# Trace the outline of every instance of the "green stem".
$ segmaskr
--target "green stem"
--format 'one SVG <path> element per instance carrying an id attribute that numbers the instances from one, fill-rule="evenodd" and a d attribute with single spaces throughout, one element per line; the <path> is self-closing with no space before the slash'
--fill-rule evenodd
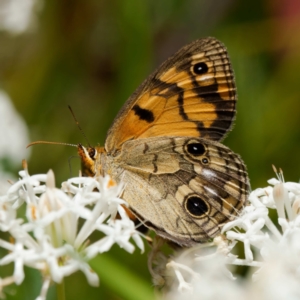
<path id="1" fill-rule="evenodd" d="M 61 283 L 56 285 L 57 300 L 63 300 L 67 299 L 65 297 L 65 290 L 64 279 Z"/>

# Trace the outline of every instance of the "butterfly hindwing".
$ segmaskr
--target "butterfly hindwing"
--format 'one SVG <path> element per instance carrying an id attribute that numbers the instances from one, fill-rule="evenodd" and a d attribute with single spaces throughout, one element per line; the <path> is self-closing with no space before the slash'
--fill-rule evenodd
<path id="1" fill-rule="evenodd" d="M 199 138 L 173 137 L 152 138 L 133 140 L 125 142 L 120 155 L 115 158 L 113 164 L 119 171 L 110 166 L 111 173 L 118 174 L 116 180 L 124 183 L 125 187 L 122 197 L 129 205 L 130 210 L 147 226 L 153 229 L 161 235 L 179 244 L 189 246 L 197 242 L 205 241 L 219 233 L 222 225 L 236 216 L 244 205 L 249 191 L 249 184 L 246 169 L 240 157 L 228 148 L 219 143 Z"/>

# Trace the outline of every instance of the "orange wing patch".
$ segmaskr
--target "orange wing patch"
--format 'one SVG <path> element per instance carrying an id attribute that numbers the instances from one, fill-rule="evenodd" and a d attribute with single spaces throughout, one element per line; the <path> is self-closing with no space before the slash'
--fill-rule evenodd
<path id="1" fill-rule="evenodd" d="M 200 137 L 217 141 L 221 140 L 230 129 L 235 115 L 236 94 L 233 74 L 226 49 L 220 42 L 211 38 L 196 41 L 184 47 L 168 60 L 151 76 L 147 80 L 128 101 L 116 119 L 108 134 L 105 147 L 108 152 L 119 149 L 126 140 L 159 136 L 181 136 Z"/>

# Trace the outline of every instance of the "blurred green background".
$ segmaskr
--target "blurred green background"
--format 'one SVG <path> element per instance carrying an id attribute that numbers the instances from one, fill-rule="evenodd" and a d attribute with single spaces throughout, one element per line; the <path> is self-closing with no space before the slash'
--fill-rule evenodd
<path id="1" fill-rule="evenodd" d="M 219 39 L 227 46 L 234 67 L 238 91 L 237 117 L 235 127 L 223 143 L 242 156 L 248 168 L 252 189 L 267 185 L 266 180 L 274 176 L 271 163 L 283 169 L 286 180 L 298 181 L 300 160 L 300 111 L 300 2 L 296 0 L 261 0 L 245 1 L 223 0 L 167 0 L 161 1 L 143 0 L 46 0 L 38 9 L 36 27 L 21 34 L 12 34 L 4 30 L 0 31 L 0 87 L 9 94 L 16 108 L 26 121 L 29 129 L 31 141 L 42 140 L 71 143 L 86 143 L 66 106 L 71 105 L 91 145 L 103 145 L 106 133 L 114 117 L 125 101 L 140 83 L 162 62 L 182 46 L 200 37 L 213 36 Z M 72 275 L 66 282 L 67 299 L 153 299 L 151 279 L 147 269 L 147 256 L 137 252 L 132 256 L 116 248 L 95 263 L 99 267 L 101 284 L 99 288 L 90 288 L 82 274 Z M 71 147 L 46 145 L 33 146 L 29 164 L 29 173 L 45 173 L 50 168 L 54 170 L 58 183 L 70 177 L 69 157 L 76 156 L 76 149 Z M 14 296 L 12 291 L 7 299 L 32 299 L 39 291 L 39 279 L 36 274 L 29 271 L 26 281 Z M 79 159 L 71 159 L 72 175 L 76 177 L 80 164 Z M 48 298 L 55 299 L 53 288 Z M 13 172 L 21 169 L 21 161 L 19 165 Z"/>

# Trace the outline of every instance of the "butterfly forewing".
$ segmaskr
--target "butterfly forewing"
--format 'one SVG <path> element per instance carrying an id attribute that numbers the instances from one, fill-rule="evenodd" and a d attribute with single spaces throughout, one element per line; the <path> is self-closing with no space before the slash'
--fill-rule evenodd
<path id="1" fill-rule="evenodd" d="M 184 47 L 159 67 L 157 71 L 148 78 L 126 103 L 116 118 L 108 133 L 105 147 L 108 152 L 119 149 L 126 140 L 159 136 L 191 136 L 204 138 L 217 141 L 221 140 L 231 127 L 235 114 L 236 94 L 233 74 L 226 49 L 223 44 L 213 38 L 199 39 Z"/>

